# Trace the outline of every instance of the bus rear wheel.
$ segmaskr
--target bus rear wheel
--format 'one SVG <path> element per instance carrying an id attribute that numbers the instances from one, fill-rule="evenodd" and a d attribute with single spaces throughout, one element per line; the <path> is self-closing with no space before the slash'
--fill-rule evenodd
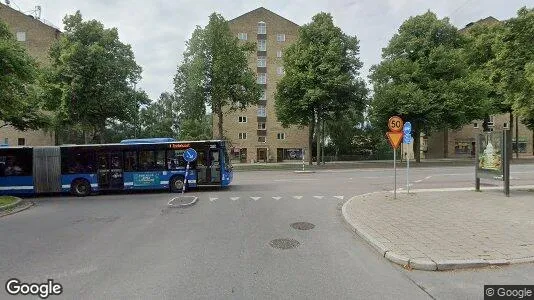
<path id="1" fill-rule="evenodd" d="M 84 197 L 89 195 L 91 192 L 91 187 L 88 181 L 83 179 L 79 179 L 74 181 L 71 185 L 71 193 L 76 196 L 80 197 Z"/>
<path id="2" fill-rule="evenodd" d="M 184 182 L 184 178 L 181 176 L 175 176 L 177 177 L 173 177 L 170 182 L 170 190 L 175 193 L 177 192 L 181 192 L 183 188 Z"/>

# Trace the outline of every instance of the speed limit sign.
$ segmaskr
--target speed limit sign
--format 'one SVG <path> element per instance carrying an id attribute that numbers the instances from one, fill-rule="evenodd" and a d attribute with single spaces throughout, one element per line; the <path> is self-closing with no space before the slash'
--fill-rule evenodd
<path id="1" fill-rule="evenodd" d="M 400 117 L 396 116 L 392 116 L 388 121 L 388 128 L 391 130 L 389 131 L 398 132 L 402 131 L 403 127 L 403 121 Z"/>

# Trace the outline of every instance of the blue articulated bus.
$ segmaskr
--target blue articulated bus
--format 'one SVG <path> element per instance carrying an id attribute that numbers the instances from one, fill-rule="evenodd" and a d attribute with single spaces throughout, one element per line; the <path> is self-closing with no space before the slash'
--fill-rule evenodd
<path id="1" fill-rule="evenodd" d="M 186 164 L 182 153 L 189 148 L 195 149 L 198 154 L 197 160 L 191 163 L 186 189 L 204 186 L 217 186 L 224 187 L 230 185 L 233 178 L 232 169 L 224 140 L 192 141 L 178 141 L 167 138 L 156 139 L 137 139 L 125 140 L 117 144 L 77 145 L 70 145 L 43 147 L 0 147 L 0 195 L 33 194 L 69 192 L 77 196 L 87 196 L 94 192 L 114 190 L 149 190 L 166 189 L 172 192 L 181 191 L 184 183 Z"/>

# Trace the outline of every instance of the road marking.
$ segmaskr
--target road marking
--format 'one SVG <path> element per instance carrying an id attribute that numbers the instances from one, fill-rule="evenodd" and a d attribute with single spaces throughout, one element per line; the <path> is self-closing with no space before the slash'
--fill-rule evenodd
<path id="1" fill-rule="evenodd" d="M 272 197 L 273 199 L 278 200 L 282 198 L 283 197 L 274 196 L 276 197 Z"/>
<path id="2" fill-rule="evenodd" d="M 321 199 L 325 196 L 314 196 L 312 197 L 319 199 Z"/>
<path id="3" fill-rule="evenodd" d="M 334 196 L 334 197 L 339 199 L 342 200 L 343 200 L 344 196 Z"/>
<path id="4" fill-rule="evenodd" d="M 417 180 L 413 182 L 418 183 L 419 183 L 425 180 L 432 178 L 432 176 L 428 176 L 423 179 Z M 444 175 L 446 174 L 441 174 Z"/>
<path id="5" fill-rule="evenodd" d="M 210 197 L 209 200 L 212 202 L 218 199 L 219 198 L 214 197 Z"/>
<path id="6" fill-rule="evenodd" d="M 293 196 L 294 199 L 300 199 L 303 197 L 301 196 Z"/>
<path id="7" fill-rule="evenodd" d="M 276 179 L 273 181 L 278 182 L 285 182 L 302 181 L 317 181 L 320 179 L 310 178 L 302 178 L 300 179 Z"/>
<path id="8" fill-rule="evenodd" d="M 262 197 L 249 197 L 252 199 L 255 201 L 256 201 Z"/>
<path id="9" fill-rule="evenodd" d="M 230 197 L 231 200 L 234 201 L 238 200 L 240 197 Z"/>

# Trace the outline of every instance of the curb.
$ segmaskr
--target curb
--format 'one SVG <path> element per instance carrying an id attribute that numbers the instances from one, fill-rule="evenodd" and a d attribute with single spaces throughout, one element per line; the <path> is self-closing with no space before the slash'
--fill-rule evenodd
<path id="1" fill-rule="evenodd" d="M 34 203 L 30 202 L 28 202 L 23 205 L 11 211 L 7 210 L 0 210 L 0 218 L 3 217 L 10 215 L 26 210 L 31 207 L 34 206 Z"/>
<path id="2" fill-rule="evenodd" d="M 0 211 L 8 210 L 9 209 L 18 205 L 22 202 L 22 199 L 18 197 L 13 197 L 16 198 L 16 201 L 13 203 L 2 206 L 0 206 Z"/>
<path id="3" fill-rule="evenodd" d="M 409 266 L 412 269 L 427 271 L 439 271 L 470 268 L 480 268 L 490 266 L 499 266 L 523 263 L 530 263 L 534 262 L 534 257 L 528 257 L 512 259 L 497 259 L 491 260 L 477 259 L 455 260 L 441 260 L 435 261 L 429 258 L 411 258 L 400 255 L 389 249 L 384 245 L 373 237 L 359 226 L 352 223 L 347 212 L 347 205 L 355 199 L 359 197 L 380 193 L 389 194 L 389 192 L 384 192 L 373 192 L 355 196 L 347 200 L 343 205 L 341 209 L 343 218 L 346 224 L 350 226 L 351 231 L 357 234 L 378 252 L 382 256 L 390 261 L 403 267 Z"/>
<path id="4" fill-rule="evenodd" d="M 303 170 L 296 170 L 298 171 L 294 171 L 294 173 L 315 173 L 315 171 L 311 170 L 307 170 L 301 171 Z"/>

